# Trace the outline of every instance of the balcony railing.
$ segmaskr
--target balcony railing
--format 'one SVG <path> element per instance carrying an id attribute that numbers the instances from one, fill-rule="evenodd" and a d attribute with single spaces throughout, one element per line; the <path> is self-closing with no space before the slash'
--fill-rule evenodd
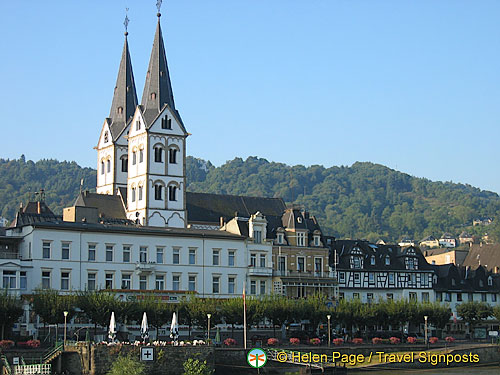
<path id="1" fill-rule="evenodd" d="M 156 266 L 156 263 L 154 262 L 147 262 L 149 263 L 143 262 L 138 262 L 140 263 L 136 263 L 135 268 L 137 273 L 150 273 L 154 271 Z"/>
<path id="2" fill-rule="evenodd" d="M 19 253 L 17 252 L 4 251 L 0 251 L 0 259 L 21 259 L 21 257 Z"/>
<path id="3" fill-rule="evenodd" d="M 274 270 L 273 273 L 274 276 L 291 277 L 303 277 L 324 278 L 331 278 L 333 277 L 333 273 L 317 271 L 298 271 L 282 270 Z"/>
<path id="4" fill-rule="evenodd" d="M 273 272 L 273 271 L 271 267 L 249 267 L 248 269 L 249 275 L 256 276 L 272 276 Z"/>

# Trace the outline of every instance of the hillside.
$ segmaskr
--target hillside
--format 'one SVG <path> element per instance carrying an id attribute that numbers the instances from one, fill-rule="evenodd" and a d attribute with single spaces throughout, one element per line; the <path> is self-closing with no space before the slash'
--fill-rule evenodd
<path id="1" fill-rule="evenodd" d="M 429 234 L 439 236 L 445 231 L 458 235 L 462 230 L 483 231 L 481 227 L 468 228 L 473 218 L 486 216 L 497 217 L 500 213 L 500 197 L 495 193 L 480 190 L 469 185 L 437 182 L 415 177 L 372 163 L 355 163 L 351 167 L 291 166 L 254 157 L 246 159 L 236 158 L 219 167 L 214 167 L 210 162 L 188 156 L 187 163 L 188 191 L 275 197 L 282 197 L 287 201 L 302 205 L 319 218 L 324 231 L 340 238 L 364 238 L 374 241 L 380 238 L 394 242 L 404 234 L 418 240 Z M 59 214 L 63 207 L 72 204 L 80 188 L 80 180 L 84 177 L 84 188 L 95 188 L 96 172 L 90 168 L 82 168 L 73 162 L 58 162 L 54 160 L 26 161 L 22 157 L 17 160 L 0 160 L 0 198 L 1 216 L 12 219 L 20 202 L 28 199 L 30 192 L 34 192 L 43 187 L 46 191 L 46 201 Z M 500 238 L 500 225 L 488 226 L 488 233 Z"/>

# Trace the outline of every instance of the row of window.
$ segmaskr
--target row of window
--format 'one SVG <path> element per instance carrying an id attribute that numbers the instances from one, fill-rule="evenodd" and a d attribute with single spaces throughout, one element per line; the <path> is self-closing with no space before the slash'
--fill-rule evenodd
<path id="1" fill-rule="evenodd" d="M 167 117 L 169 116 L 167 114 L 165 117 L 161 119 L 161 128 L 164 129 L 172 129 L 172 119 Z M 141 122 L 140 120 L 136 120 L 136 131 L 139 131 L 141 128 Z M 156 93 L 151 93 L 151 99 L 154 100 L 156 99 Z"/>
<path id="2" fill-rule="evenodd" d="M 321 274 L 323 270 L 323 258 L 319 257 L 315 257 L 314 260 L 314 272 L 317 274 Z M 303 256 L 297 256 L 296 258 L 297 270 L 299 272 L 304 272 L 306 271 L 305 262 L 305 257 Z M 286 271 L 286 257 L 284 256 L 278 256 L 278 270 L 281 271 Z"/>
<path id="3" fill-rule="evenodd" d="M 3 270 L 3 274 L 2 287 L 5 289 L 16 289 L 17 287 L 17 271 L 7 270 Z M 19 289 L 24 290 L 28 289 L 27 288 L 27 275 L 25 271 L 20 271 L 19 274 Z"/>
<path id="4" fill-rule="evenodd" d="M 111 173 L 111 159 L 107 159 L 106 161 L 102 160 L 101 163 L 101 174 L 107 173 Z M 154 148 L 155 162 L 159 163 L 163 162 L 163 148 L 159 146 Z M 178 150 L 174 148 L 169 148 L 169 164 L 177 164 L 177 154 Z M 128 156 L 125 155 L 121 157 L 121 168 L 122 172 L 128 172 Z M 137 165 L 137 151 L 132 151 L 132 165 Z M 139 163 L 142 163 L 144 160 L 144 150 L 139 148 Z"/>
<path id="5" fill-rule="evenodd" d="M 427 284 L 431 283 L 432 277 L 430 274 L 424 273 L 420 274 L 420 285 L 427 287 L 431 287 Z M 407 275 L 405 274 L 406 281 L 408 285 L 416 285 L 417 281 L 417 274 L 413 273 Z M 395 285 L 395 273 L 390 271 L 387 275 L 387 280 L 389 285 Z M 339 283 L 344 284 L 346 283 L 346 272 L 338 272 L 338 279 Z M 353 277 L 354 284 L 358 284 L 361 283 L 361 273 L 357 272 L 352 273 Z M 368 276 L 368 284 L 375 284 L 375 273 L 369 271 Z M 382 281 L 379 277 L 378 281 Z M 385 276 L 384 274 L 380 276 Z"/>
<path id="6" fill-rule="evenodd" d="M 350 257 L 350 268 L 355 269 L 362 269 L 364 264 L 364 260 L 361 251 L 357 252 L 353 251 Z M 405 268 L 408 270 L 418 270 L 418 258 L 412 257 L 405 257 Z M 384 259 L 384 264 L 387 266 L 391 265 L 391 260 L 389 256 L 390 255 L 386 255 Z M 373 254 L 370 258 L 370 265 L 375 267 L 376 263 L 376 259 Z"/>
<path id="7" fill-rule="evenodd" d="M 307 235 L 306 237 L 306 232 L 298 232 L 296 233 L 297 237 L 297 246 L 306 246 L 306 241 Z M 276 244 L 285 244 L 285 237 L 284 233 L 277 233 L 276 242 Z M 320 236 L 318 235 L 314 235 L 313 238 L 313 246 L 317 247 L 321 246 Z"/>
<path id="8" fill-rule="evenodd" d="M 138 188 L 134 187 L 131 188 L 131 201 L 135 203 L 136 199 L 141 202 L 143 199 L 143 186 L 139 186 Z M 169 184 L 168 189 L 168 201 L 177 201 L 177 187 Z M 159 184 L 155 184 L 154 189 L 155 187 L 155 200 L 163 200 L 162 195 L 163 189 L 163 185 Z"/>
<path id="9" fill-rule="evenodd" d="M 453 300 L 453 295 L 455 295 L 455 301 L 457 302 L 461 302 L 465 300 L 464 293 L 456 292 L 458 293 L 444 292 L 445 293 L 440 292 L 436 292 L 436 301 L 442 302 L 443 301 L 448 302 L 452 302 Z M 486 293 L 481 293 L 480 296 L 482 302 L 487 302 L 488 298 L 487 299 L 488 294 Z M 470 301 L 474 301 L 474 293 L 467 293 L 467 300 Z M 497 300 L 497 296 L 495 293 L 491 293 L 491 302 L 496 302 Z"/>
<path id="10" fill-rule="evenodd" d="M 137 261 L 141 263 L 155 262 L 159 264 L 167 263 L 166 256 L 166 247 L 162 246 L 156 246 L 156 251 L 152 257 L 148 246 L 139 246 L 139 260 L 132 260 L 132 245 L 122 245 L 121 250 L 121 260 L 116 253 L 116 245 L 112 244 L 105 244 L 105 255 L 104 260 L 107 262 L 116 262 L 120 261 L 126 263 Z M 98 244 L 94 243 L 88 243 L 87 248 L 88 254 L 87 261 L 97 261 L 97 250 Z M 43 259 L 51 259 L 52 245 L 52 241 L 42 241 L 42 255 Z M 181 264 L 181 247 L 173 247 L 171 254 L 171 264 Z M 70 256 L 70 252 L 71 242 L 62 242 L 61 247 L 61 259 L 65 260 L 69 260 Z M 189 265 L 197 265 L 197 248 L 189 248 L 187 259 Z M 212 265 L 217 266 L 221 266 L 221 249 L 212 249 Z M 235 262 L 236 250 L 228 250 L 227 255 L 227 266 L 235 266 Z M 260 254 L 260 266 L 265 268 L 266 260 L 266 254 Z M 254 267 L 256 266 L 256 254 L 251 254 L 251 261 Z"/>
<path id="11" fill-rule="evenodd" d="M 422 292 L 421 295 L 421 301 L 424 302 L 429 302 L 429 292 Z M 409 295 L 409 300 L 412 301 L 417 301 L 418 297 L 416 292 L 410 292 Z M 374 293 L 366 293 L 366 302 L 370 302 L 374 301 Z M 360 293 L 356 292 L 352 294 L 353 299 L 359 299 L 364 296 Z M 393 300 L 394 298 L 394 294 L 392 293 L 386 293 L 386 296 L 385 296 L 387 300 Z M 344 299 L 346 295 L 342 292 L 338 294 L 340 299 Z"/>

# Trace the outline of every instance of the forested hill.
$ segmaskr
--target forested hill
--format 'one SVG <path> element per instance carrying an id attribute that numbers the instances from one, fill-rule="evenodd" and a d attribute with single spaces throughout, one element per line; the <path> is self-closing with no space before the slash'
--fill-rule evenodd
<path id="1" fill-rule="evenodd" d="M 188 156 L 187 163 L 188 191 L 272 197 L 283 197 L 285 201 L 303 205 L 313 214 L 317 216 L 324 231 L 340 238 L 363 238 L 375 241 L 381 238 L 390 241 L 395 241 L 406 235 L 418 240 L 429 234 L 439 236 L 446 231 L 456 235 L 471 224 L 473 218 L 486 216 L 497 217 L 500 213 L 500 197 L 495 193 L 480 190 L 469 185 L 435 182 L 415 177 L 372 163 L 355 163 L 351 167 L 291 166 L 254 157 L 245 160 L 237 158 L 219 167 L 214 167 L 210 162 Z M 0 215 L 12 220 L 20 202 L 26 202 L 31 194 L 41 188 L 45 188 L 47 204 L 57 213 L 61 213 L 63 207 L 71 205 L 76 197 L 80 188 L 80 180 L 84 178 L 84 188 L 94 189 L 96 182 L 96 171 L 90 168 L 82 168 L 73 162 L 59 162 L 55 160 L 27 161 L 22 157 L 17 160 L 0 160 Z M 487 231 L 494 235 L 500 232 L 500 225 L 489 226 Z"/>

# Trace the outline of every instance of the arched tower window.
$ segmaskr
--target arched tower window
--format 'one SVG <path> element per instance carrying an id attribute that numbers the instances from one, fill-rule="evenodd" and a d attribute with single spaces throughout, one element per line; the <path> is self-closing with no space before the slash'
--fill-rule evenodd
<path id="1" fill-rule="evenodd" d="M 177 163 L 176 159 L 178 150 L 174 148 L 169 148 L 169 163 L 171 164 L 175 164 Z"/>
<path id="2" fill-rule="evenodd" d="M 161 163 L 163 158 L 163 148 L 160 146 L 155 146 L 154 148 L 155 162 Z"/>
<path id="3" fill-rule="evenodd" d="M 122 172 L 128 172 L 128 155 L 123 155 L 121 158 L 121 168 Z"/>
<path id="4" fill-rule="evenodd" d="M 160 184 L 155 184 L 155 200 L 162 200 L 162 194 L 163 186 Z"/>
<path id="5" fill-rule="evenodd" d="M 171 185 L 168 187 L 169 197 L 169 201 L 176 201 L 177 195 L 177 187 L 173 185 Z"/>
<path id="6" fill-rule="evenodd" d="M 104 174 L 105 172 L 105 163 L 103 159 L 101 162 L 101 174 Z"/>

